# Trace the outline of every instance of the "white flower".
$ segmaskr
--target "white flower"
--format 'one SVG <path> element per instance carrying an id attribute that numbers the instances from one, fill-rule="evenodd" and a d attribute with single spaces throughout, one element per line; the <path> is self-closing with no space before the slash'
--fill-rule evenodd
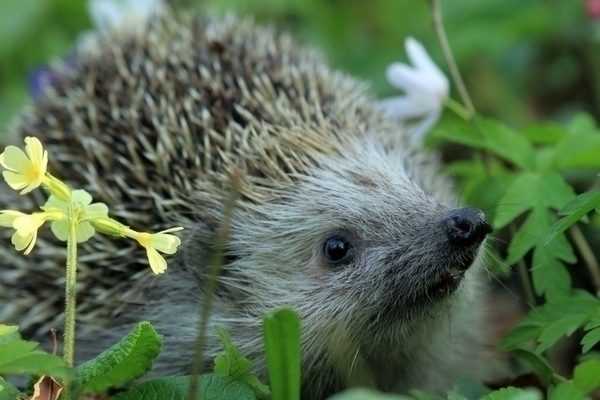
<path id="1" fill-rule="evenodd" d="M 128 25 L 146 21 L 151 17 L 159 13 L 164 10 L 166 4 L 161 0 L 88 0 L 88 7 L 89 13 L 92 20 L 99 31 L 105 32 Z"/>
<path id="2" fill-rule="evenodd" d="M 144 26 L 147 21 L 152 17 L 162 13 L 166 8 L 166 4 L 164 0 L 88 0 L 88 12 L 96 30 L 83 32 L 79 36 L 76 47 L 77 52 L 85 53 L 94 52 L 97 47 L 99 35 L 103 35 L 113 31 L 131 31 L 135 32 Z"/>
<path id="3" fill-rule="evenodd" d="M 386 99 L 380 101 L 380 107 L 388 116 L 400 120 L 420 119 L 421 121 L 413 127 L 415 138 L 420 140 L 435 123 L 440 116 L 445 102 L 449 94 L 449 83 L 447 78 L 431 59 L 422 45 L 412 37 L 406 39 L 405 46 L 408 57 L 412 65 L 397 62 L 389 65 L 386 74 L 391 85 L 404 91 L 405 95 Z"/>

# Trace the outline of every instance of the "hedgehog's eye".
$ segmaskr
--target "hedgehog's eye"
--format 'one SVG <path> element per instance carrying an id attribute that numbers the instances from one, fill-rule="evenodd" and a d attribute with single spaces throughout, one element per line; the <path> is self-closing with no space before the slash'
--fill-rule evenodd
<path id="1" fill-rule="evenodd" d="M 323 253 L 325 257 L 330 263 L 335 265 L 340 264 L 346 262 L 350 260 L 353 252 L 351 243 L 344 237 L 340 235 L 333 235 L 326 240 L 323 247 Z"/>

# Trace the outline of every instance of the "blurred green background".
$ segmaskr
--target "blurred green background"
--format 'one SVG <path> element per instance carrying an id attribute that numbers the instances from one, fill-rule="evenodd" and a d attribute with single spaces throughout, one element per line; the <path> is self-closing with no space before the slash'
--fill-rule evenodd
<path id="1" fill-rule="evenodd" d="M 577 111 L 587 111 L 600 119 L 600 16 L 594 16 L 591 10 L 594 0 L 453 0 L 444 2 L 444 15 L 451 44 L 478 109 L 517 126 L 538 118 L 564 119 Z M 215 9 L 219 12 L 231 11 L 243 15 L 250 15 L 292 32 L 303 41 L 321 48 L 334 66 L 369 81 L 377 94 L 383 96 L 395 94 L 394 90 L 385 81 L 385 67 L 394 60 L 404 60 L 404 37 L 411 35 L 424 42 L 436 60 L 443 66 L 441 55 L 432 30 L 428 1 L 422 0 L 171 0 L 179 8 Z M 93 27 L 87 11 L 87 2 L 82 0 L 1 0 L 0 5 L 0 129 L 5 130 L 6 124 L 29 99 L 28 78 L 38 67 L 67 55 L 80 33 Z"/>

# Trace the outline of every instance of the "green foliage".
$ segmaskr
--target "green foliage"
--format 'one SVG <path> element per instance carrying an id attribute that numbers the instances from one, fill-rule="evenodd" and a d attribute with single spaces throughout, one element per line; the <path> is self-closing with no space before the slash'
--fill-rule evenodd
<path id="1" fill-rule="evenodd" d="M 511 387 L 507 387 L 493 392 L 489 394 L 482 398 L 482 400 L 541 400 L 542 396 L 536 391 L 532 390 L 527 390 L 519 389 Z"/>
<path id="2" fill-rule="evenodd" d="M 579 364 L 574 371 L 573 383 L 582 393 L 587 394 L 600 387 L 600 360 L 596 359 L 592 359 Z"/>
<path id="3" fill-rule="evenodd" d="M 16 399 L 19 394 L 19 393 L 18 389 L 14 387 L 14 386 L 7 382 L 1 377 L 0 378 L 0 400 L 12 400 Z"/>
<path id="4" fill-rule="evenodd" d="M 51 374 L 56 377 L 66 378 L 70 376 L 70 371 L 61 358 L 47 353 L 39 349 L 39 344 L 34 342 L 23 340 L 18 332 L 18 328 L 14 326 L 0 325 L 0 375 L 22 374 L 33 375 L 40 375 Z"/>
<path id="5" fill-rule="evenodd" d="M 517 325 L 513 331 L 502 340 L 502 347 L 506 350 L 510 350 L 527 345 L 531 340 L 535 344 L 537 353 L 541 353 L 552 347 L 562 337 L 570 335 L 578 329 L 582 328 L 589 333 L 580 341 L 584 345 L 583 352 L 587 352 L 596 343 L 600 340 L 600 335 L 595 334 L 599 323 L 600 307 L 600 299 L 583 292 L 578 292 L 570 296 L 555 302 L 547 303 L 531 311 L 527 317 Z"/>
<path id="6" fill-rule="evenodd" d="M 150 380 L 135 386 L 129 390 L 114 397 L 114 400 L 186 400 L 189 389 L 189 377 L 173 377 Z M 230 377 L 225 377 L 215 374 L 207 374 L 201 376 L 199 381 L 200 387 L 198 394 L 198 400 L 255 400 L 256 397 L 252 388 L 243 382 L 234 379 Z"/>
<path id="7" fill-rule="evenodd" d="M 555 223 L 550 230 L 550 235 L 549 240 L 551 240 L 585 217 L 590 211 L 595 210 L 598 212 L 600 208 L 600 191 L 589 191 L 578 196 L 573 200 L 567 204 L 560 210 L 559 215 L 564 217 Z"/>
<path id="8" fill-rule="evenodd" d="M 300 368 L 301 364 L 300 351 L 300 322 L 298 316 L 293 310 L 284 308 L 271 313 L 264 317 L 263 322 L 265 350 L 273 400 L 298 400 L 300 397 Z"/>
<path id="9" fill-rule="evenodd" d="M 385 394 L 379 393 L 371 390 L 363 389 L 352 389 L 340 394 L 334 396 L 329 399 L 332 400 L 409 400 L 412 398 L 407 396 Z"/>
<path id="10" fill-rule="evenodd" d="M 247 385 L 253 389 L 257 397 L 261 399 L 269 398 L 270 394 L 269 387 L 259 381 L 258 377 L 252 372 L 252 366 L 250 360 L 242 356 L 239 351 L 232 342 L 228 334 L 224 329 L 219 329 L 219 337 L 224 348 L 224 351 L 217 355 L 215 359 L 214 373 L 219 376 L 225 378 L 231 378 L 232 380 L 241 382 Z"/>
<path id="11" fill-rule="evenodd" d="M 108 389 L 122 386 L 141 376 L 151 368 L 153 360 L 158 356 L 161 348 L 162 340 L 149 322 L 141 322 L 126 336 L 117 343 L 93 359 L 77 367 L 75 382 L 80 391 L 99 393 Z"/>

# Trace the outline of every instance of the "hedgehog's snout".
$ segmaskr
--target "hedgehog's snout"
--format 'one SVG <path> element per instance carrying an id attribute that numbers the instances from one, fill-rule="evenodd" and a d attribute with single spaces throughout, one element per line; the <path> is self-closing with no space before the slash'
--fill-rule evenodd
<path id="1" fill-rule="evenodd" d="M 449 244 L 457 251 L 466 250 L 479 246 L 486 236 L 493 230 L 487 221 L 484 212 L 475 208 L 462 208 L 450 211 L 443 219 L 442 222 Z"/>

